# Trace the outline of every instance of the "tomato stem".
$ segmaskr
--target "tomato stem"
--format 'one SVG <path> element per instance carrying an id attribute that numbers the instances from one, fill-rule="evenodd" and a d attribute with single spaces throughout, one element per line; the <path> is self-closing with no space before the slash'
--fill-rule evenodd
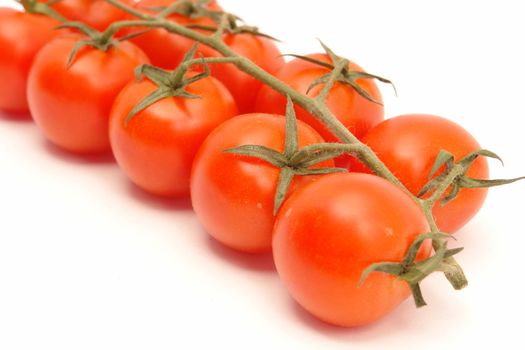
<path id="1" fill-rule="evenodd" d="M 409 284 L 415 303 L 417 308 L 422 307 L 427 305 L 427 304 L 424 299 L 422 293 L 421 289 L 419 284 Z"/>
<path id="2" fill-rule="evenodd" d="M 26 12 L 33 14 L 38 14 L 47 16 L 52 18 L 60 22 L 66 22 L 67 20 L 50 6 L 54 3 L 52 1 L 44 2 L 40 2 L 36 0 L 17 0 L 23 7 Z"/>

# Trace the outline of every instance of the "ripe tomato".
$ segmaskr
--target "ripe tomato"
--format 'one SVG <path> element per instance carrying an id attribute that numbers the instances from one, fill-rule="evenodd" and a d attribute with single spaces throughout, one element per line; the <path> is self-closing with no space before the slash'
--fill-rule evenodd
<path id="1" fill-rule="evenodd" d="M 7 8 L 0 8 L 0 59 L 0 93 L 0 110 L 13 113 L 23 113 L 28 111 L 28 107 L 26 94 L 27 82 L 30 67 L 36 54 L 46 43 L 50 41 L 59 33 L 53 30 L 54 27 L 58 26 L 58 22 L 48 17 L 21 12 Z"/>
<path id="2" fill-rule="evenodd" d="M 30 72 L 27 91 L 30 110 L 36 123 L 51 142 L 67 150 L 78 153 L 102 153 L 110 150 L 108 131 L 108 118 L 113 101 L 122 88 L 134 78 L 134 69 L 141 64 L 149 62 L 145 54 L 131 43 L 123 42 L 105 52 L 86 46 L 80 49 L 71 65 L 67 66 L 68 58 L 79 37 L 72 36 L 58 38 L 43 47 L 36 57 Z"/>
<path id="3" fill-rule="evenodd" d="M 412 243 L 418 235 L 429 231 L 425 217 L 417 204 L 399 188 L 382 178 L 366 174 L 345 173 L 325 176 L 317 181 L 296 190 L 283 205 L 276 219 L 273 240 L 273 253 L 277 270 L 288 291 L 299 304 L 321 320 L 340 326 L 356 326 L 368 324 L 381 318 L 390 312 L 411 294 L 407 283 L 391 275 L 377 272 L 371 273 L 359 288 L 358 283 L 364 270 L 373 263 L 402 261 Z M 418 255 L 418 259 L 426 258 L 430 252 L 430 241 L 425 241 Z"/>
<path id="4" fill-rule="evenodd" d="M 152 29 L 130 40 L 142 49 L 149 57 L 153 65 L 157 66 L 164 69 L 173 70 L 181 63 L 186 53 L 190 51 L 195 42 L 192 40 L 176 34 L 167 31 L 163 29 Z M 183 25 L 202 25 L 214 27 L 216 26 L 215 22 L 208 18 L 191 18 L 178 14 L 174 14 L 167 17 L 171 20 Z M 172 0 L 142 0 L 134 5 L 139 10 L 148 13 L 152 12 L 152 8 L 171 5 L 174 1 Z M 210 49 L 201 45 L 199 52 L 205 56 L 209 56 Z M 215 10 L 221 10 L 215 1 L 210 3 L 209 8 Z M 134 31 L 140 31 L 145 29 L 138 28 Z"/>
<path id="5" fill-rule="evenodd" d="M 428 177 L 440 150 L 447 150 L 456 157 L 456 161 L 470 153 L 480 149 L 480 145 L 467 131 L 457 124 L 444 118 L 430 115 L 415 114 L 399 116 L 385 121 L 377 126 L 368 133 L 363 140 L 393 172 L 410 191 L 417 195 L 425 184 L 429 181 Z M 441 207 L 438 202 L 433 211 L 438 227 L 445 232 L 454 233 L 466 224 L 479 210 L 482 206 L 487 194 L 487 189 L 462 189 L 456 199 Z M 487 180 L 489 173 L 486 158 L 479 157 L 472 165 L 466 176 Z M 352 160 L 350 166 L 351 171 L 370 172 L 362 163 Z"/>
<path id="6" fill-rule="evenodd" d="M 219 81 L 211 76 L 185 87 L 188 92 L 200 96 L 202 99 L 187 99 L 179 97 L 166 98 L 148 107 L 133 117 L 126 126 L 125 121 L 129 113 L 142 99 L 155 90 L 157 86 L 148 80 L 128 85 L 117 97 L 110 116 L 110 138 L 114 154 L 119 165 L 133 182 L 145 190 L 157 195 L 168 196 L 178 196 L 189 195 L 189 180 L 193 159 L 199 147 L 209 133 L 217 126 L 227 119 L 236 115 L 237 109 L 233 98 L 229 92 Z"/>
<path id="7" fill-rule="evenodd" d="M 104 0 L 60 0 L 51 5 L 57 12 L 70 21 L 80 21 L 97 30 L 104 31 L 108 26 L 114 22 L 126 19 L 129 15 L 125 12 L 108 3 Z M 132 0 L 120 0 L 123 4 L 131 5 L 135 2 Z"/>
<path id="8" fill-rule="evenodd" d="M 226 34 L 223 38 L 224 42 L 236 53 L 249 59 L 271 74 L 273 74 L 284 64 L 284 60 L 279 50 L 273 41 L 267 38 L 247 33 L 239 34 Z M 237 103 L 241 113 L 250 113 L 255 111 L 255 105 L 258 92 L 263 85 L 260 81 L 241 71 L 232 64 L 216 64 L 211 66 L 213 76 L 221 80 L 232 93 Z M 284 102 L 283 109 L 276 114 L 285 114 L 286 98 L 282 96 Z M 218 53 L 214 52 L 209 56 L 220 56 Z"/>
<path id="9" fill-rule="evenodd" d="M 384 117 L 384 110 L 382 106 L 363 97 L 350 86 L 342 83 L 337 82 L 328 94 L 326 101 L 327 106 L 330 110 L 356 137 L 361 138 L 374 126 L 382 121 Z M 280 70 L 275 73 L 276 77 L 289 85 L 296 90 L 311 97 L 318 96 L 324 84 L 316 86 L 307 94 L 308 89 L 315 80 L 328 73 L 329 69 L 301 59 L 294 59 L 283 66 Z M 285 111 L 286 103 L 286 98 L 267 86 L 262 86 L 258 94 L 255 109 L 260 112 L 281 114 Z M 306 122 L 313 127 L 328 141 L 337 141 L 330 131 L 320 122 L 305 110 L 296 106 L 297 118 Z M 361 79 L 356 81 L 375 101 L 382 102 L 381 94 L 375 82 L 369 79 Z M 313 54 L 308 57 L 327 63 L 332 63 L 331 59 L 325 54 Z M 363 69 L 356 64 L 351 62 L 349 66 L 350 70 L 363 72 Z"/>
<path id="10" fill-rule="evenodd" d="M 274 198 L 281 170 L 257 158 L 237 155 L 223 152 L 224 150 L 248 144 L 262 145 L 283 152 L 285 140 L 285 117 L 264 114 L 249 114 L 230 119 L 212 132 L 204 142 L 195 158 L 191 179 L 191 196 L 194 209 L 200 221 L 208 233 L 222 243 L 234 249 L 247 252 L 263 252 L 271 250 L 271 238 L 274 221 Z M 300 121 L 298 125 L 299 146 L 303 146 L 323 142 L 322 138 L 312 129 Z M 297 186 L 315 180 L 312 176 L 296 177 L 292 182 L 291 191 Z M 333 166 L 332 161 L 319 163 L 319 166 Z"/>

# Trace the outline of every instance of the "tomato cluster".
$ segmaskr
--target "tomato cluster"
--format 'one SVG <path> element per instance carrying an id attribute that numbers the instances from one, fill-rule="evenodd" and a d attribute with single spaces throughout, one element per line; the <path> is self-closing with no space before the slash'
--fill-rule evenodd
<path id="1" fill-rule="evenodd" d="M 12 48 L 0 52 L 0 79 L 11 83 L 0 85 L 0 110 L 7 113 L 29 113 L 48 141 L 77 155 L 112 152 L 124 173 L 139 187 L 158 196 L 171 197 L 191 196 L 193 209 L 209 235 L 230 248 L 249 253 L 273 252 L 277 271 L 293 298 L 308 311 L 328 323 L 346 326 L 364 325 L 385 316 L 410 295 L 410 283 L 386 273 L 373 272 L 362 282 L 362 273 L 372 264 L 403 261 L 417 237 L 432 230 L 417 197 L 426 186 L 438 155 L 444 149 L 458 160 L 481 149 L 473 137 L 458 124 L 440 117 L 422 114 L 405 115 L 384 120 L 383 100 L 374 77 L 349 60 L 339 76 L 330 76 L 341 62 L 332 52 L 316 53 L 286 62 L 273 41 L 260 33 L 232 28 L 218 35 L 231 51 L 250 60 L 303 96 L 324 99 L 324 105 L 350 133 L 370 147 L 406 188 L 402 188 L 374 174 L 355 154 L 342 161 L 342 151 L 329 157 L 306 152 L 316 146 L 337 147 L 338 140 L 327 126 L 314 116 L 314 111 L 287 105 L 287 97 L 232 64 L 185 66 L 190 60 L 221 57 L 220 52 L 162 28 L 129 27 L 116 35 L 132 37 L 126 42 L 88 30 L 53 30 L 60 22 L 47 16 L 0 8 L 0 47 Z M 96 30 L 103 30 L 116 21 L 134 17 L 104 1 L 63 0 L 50 5 L 68 20 L 82 21 Z M 468 222 L 482 206 L 487 190 L 480 187 L 461 190 L 448 205 L 435 205 L 433 212 L 439 230 L 454 233 Z M 185 2 L 184 10 L 168 13 L 166 19 L 180 24 L 194 26 L 197 33 L 211 35 L 222 23 L 215 17 L 223 11 L 216 2 Z M 152 16 L 174 3 L 170 0 L 144 0 L 137 2 L 123 1 L 135 10 Z M 464 176 L 481 180 L 488 179 L 488 166 L 485 158 L 475 158 Z M 428 239 L 418 248 L 416 261 L 423 261 L 431 255 L 431 243 Z M 434 175 L 434 180 L 447 170 L 444 165 Z M 136 67 L 142 75 L 136 80 Z"/>

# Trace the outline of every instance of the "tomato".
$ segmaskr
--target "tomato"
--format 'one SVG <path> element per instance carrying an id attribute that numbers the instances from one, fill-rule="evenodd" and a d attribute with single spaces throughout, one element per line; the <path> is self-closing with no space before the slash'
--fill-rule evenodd
<path id="1" fill-rule="evenodd" d="M 374 126 L 382 121 L 384 117 L 384 110 L 381 105 L 370 101 L 359 94 L 354 88 L 349 85 L 337 82 L 327 95 L 326 104 L 329 109 L 356 137 L 361 138 Z M 301 59 L 294 59 L 286 64 L 274 75 L 299 92 L 312 97 L 318 96 L 324 84 L 316 86 L 307 94 L 308 89 L 315 80 L 330 72 L 329 69 Z M 281 114 L 285 111 L 286 103 L 286 98 L 267 86 L 262 86 L 258 94 L 255 107 L 256 111 L 261 112 Z M 338 141 L 323 124 L 302 108 L 296 106 L 297 118 L 306 122 L 313 127 L 328 141 Z M 382 102 L 381 94 L 375 82 L 369 79 L 358 79 L 357 84 L 369 94 L 375 101 Z M 327 63 L 332 63 L 331 59 L 325 54 L 313 54 L 308 57 Z M 363 69 L 351 61 L 349 65 L 350 70 L 363 72 Z"/>
<path id="2" fill-rule="evenodd" d="M 189 183 L 192 161 L 200 145 L 213 129 L 227 119 L 236 115 L 237 109 L 233 98 L 227 89 L 212 76 L 191 84 L 185 88 L 188 92 L 202 97 L 198 99 L 187 99 L 179 97 L 166 98 L 148 107 L 133 117 L 126 126 L 125 120 L 131 110 L 145 97 L 159 87 L 148 80 L 128 85 L 119 95 L 116 100 L 110 116 L 110 138 L 114 154 L 119 165 L 133 182 L 145 190 L 157 195 L 168 196 L 180 196 L 189 195 Z"/>
<path id="3" fill-rule="evenodd" d="M 195 42 L 190 39 L 167 31 L 163 29 L 152 29 L 130 40 L 142 49 L 148 56 L 154 65 L 164 69 L 173 70 L 181 63 L 186 53 L 191 49 Z M 204 17 L 200 18 L 191 18 L 178 14 L 174 14 L 167 17 L 171 20 L 183 25 L 202 25 L 214 27 L 216 26 L 215 22 L 209 18 Z M 151 12 L 152 8 L 171 5 L 174 1 L 172 0 L 141 0 L 134 6 L 138 9 L 147 13 Z M 210 49 L 202 46 L 199 52 L 205 56 L 209 56 Z M 212 10 L 220 10 L 220 8 L 214 0 L 209 6 Z M 136 28 L 137 32 L 146 28 Z"/>
<path id="4" fill-rule="evenodd" d="M 464 129 L 459 125 L 449 120 L 436 116 L 420 114 L 400 116 L 384 121 L 369 132 L 363 140 L 393 172 L 410 191 L 417 195 L 429 179 L 428 177 L 440 150 L 446 150 L 454 155 L 457 161 L 468 154 L 481 148 L 477 141 Z M 487 195 L 487 189 L 462 189 L 456 199 L 441 207 L 439 201 L 433 209 L 433 213 L 439 228 L 445 232 L 454 233 L 466 224 L 481 208 Z M 487 159 L 480 157 L 472 165 L 466 176 L 481 179 L 487 179 L 489 175 Z M 354 159 L 350 166 L 351 171 L 371 172 L 362 164 Z"/>
<path id="5" fill-rule="evenodd" d="M 263 114 L 249 114 L 230 119 L 212 132 L 204 142 L 195 158 L 191 179 L 191 194 L 193 207 L 201 223 L 210 235 L 227 246 L 240 251 L 249 252 L 265 252 L 271 250 L 271 239 L 274 220 L 273 210 L 274 206 L 274 198 L 281 170 L 257 158 L 222 152 L 227 149 L 249 144 L 261 145 L 282 152 L 284 148 L 285 138 L 285 117 Z M 322 138 L 306 124 L 298 122 L 299 147 L 322 142 Z M 296 187 L 314 180 L 316 177 L 307 176 L 301 177 L 296 176 L 292 182 L 290 192 Z M 331 161 L 319 163 L 319 166 L 333 166 Z"/>
<path id="6" fill-rule="evenodd" d="M 128 82 L 134 79 L 134 69 L 141 64 L 150 62 L 144 53 L 131 43 L 123 42 L 105 52 L 86 46 L 79 50 L 71 66 L 67 66 L 68 58 L 79 37 L 71 36 L 58 38 L 43 47 L 36 57 L 29 75 L 28 96 L 30 110 L 36 123 L 51 142 L 67 150 L 78 153 L 102 153 L 110 150 L 108 131 L 108 120 L 111 107 L 116 96 Z"/>
<path id="7" fill-rule="evenodd" d="M 273 41 L 267 38 L 247 33 L 239 34 L 226 34 L 223 38 L 224 42 L 236 53 L 249 59 L 272 75 L 285 63 L 279 50 Z M 261 82 L 248 74 L 241 71 L 235 66 L 231 64 L 216 64 L 211 66 L 213 76 L 221 80 L 232 93 L 237 103 L 241 113 L 249 113 L 255 111 L 255 105 L 258 91 L 264 86 Z M 285 114 L 285 107 L 276 114 Z M 221 56 L 215 52 L 209 56 Z M 286 100 L 283 96 L 284 106 L 286 106 Z"/>
<path id="8" fill-rule="evenodd" d="M 60 0 L 50 6 L 67 19 L 71 21 L 80 21 L 97 30 L 103 31 L 114 22 L 124 20 L 130 15 L 103 0 Z M 129 6 L 130 6 L 135 2 L 132 0 L 118 0 L 121 2 Z"/>
<path id="9" fill-rule="evenodd" d="M 53 39 L 58 33 L 52 29 L 58 25 L 58 22 L 48 17 L 21 12 L 12 9 L 4 8 L 0 8 L 0 53 L 0 87 L 0 110 L 13 113 L 24 113 L 28 111 L 28 107 L 26 94 L 27 80 L 30 67 L 36 54 L 45 44 Z"/>
<path id="10" fill-rule="evenodd" d="M 290 195 L 277 216 L 273 239 L 273 254 L 277 270 L 284 284 L 294 299 L 309 312 L 323 321 L 340 326 L 358 326 L 368 324 L 388 314 L 411 294 L 407 283 L 385 273 L 373 272 L 358 286 L 363 271 L 373 263 L 402 261 L 413 241 L 421 234 L 430 231 L 425 217 L 416 202 L 396 186 L 381 178 L 366 174 L 343 173 L 325 176 L 315 182 L 300 188 Z M 430 241 L 425 241 L 418 254 L 418 259 L 427 258 L 430 252 Z"/>

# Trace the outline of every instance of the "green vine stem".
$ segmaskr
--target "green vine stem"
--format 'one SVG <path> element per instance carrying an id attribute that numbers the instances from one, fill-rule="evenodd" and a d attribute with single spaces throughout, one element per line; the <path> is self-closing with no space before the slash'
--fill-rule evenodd
<path id="1" fill-rule="evenodd" d="M 267 72 L 250 60 L 237 54 L 225 44 L 220 35 L 206 35 L 167 19 L 143 13 L 116 0 L 105 0 L 110 4 L 138 18 L 138 20 L 116 22 L 107 29 L 114 33 L 121 29 L 132 27 L 153 28 L 162 28 L 168 31 L 193 40 L 212 48 L 221 54 L 223 58 L 207 59 L 207 63 L 227 63 L 236 65 L 238 69 L 250 75 L 285 96 L 289 96 L 293 102 L 312 114 L 328 127 L 331 132 L 347 147 L 351 147 L 353 152 L 376 174 L 395 184 L 414 199 L 418 203 L 425 214 L 432 232 L 436 233 L 440 232 L 433 217 L 432 212 L 431 202 L 423 200 L 413 195 L 385 165 L 369 147 L 360 141 L 338 120 L 328 108 L 324 100 L 317 98 L 311 98 L 299 92 Z M 461 289 L 467 285 L 467 280 L 461 268 L 452 256 L 446 259 L 448 267 L 444 273 L 455 289 Z M 440 197 L 440 192 L 444 193 L 453 180 L 449 184 L 444 183 L 442 187 L 434 192 L 434 196 Z M 445 243 L 443 239 L 433 239 L 435 252 Z M 202 60 L 190 60 L 184 64 L 202 64 Z"/>
<path id="2" fill-rule="evenodd" d="M 64 22 L 67 20 L 50 6 L 56 2 L 56 1 L 41 2 L 37 0 L 15 0 L 23 6 L 24 10 L 28 13 L 35 14 L 39 14 L 47 16 L 56 20 L 59 22 Z"/>

